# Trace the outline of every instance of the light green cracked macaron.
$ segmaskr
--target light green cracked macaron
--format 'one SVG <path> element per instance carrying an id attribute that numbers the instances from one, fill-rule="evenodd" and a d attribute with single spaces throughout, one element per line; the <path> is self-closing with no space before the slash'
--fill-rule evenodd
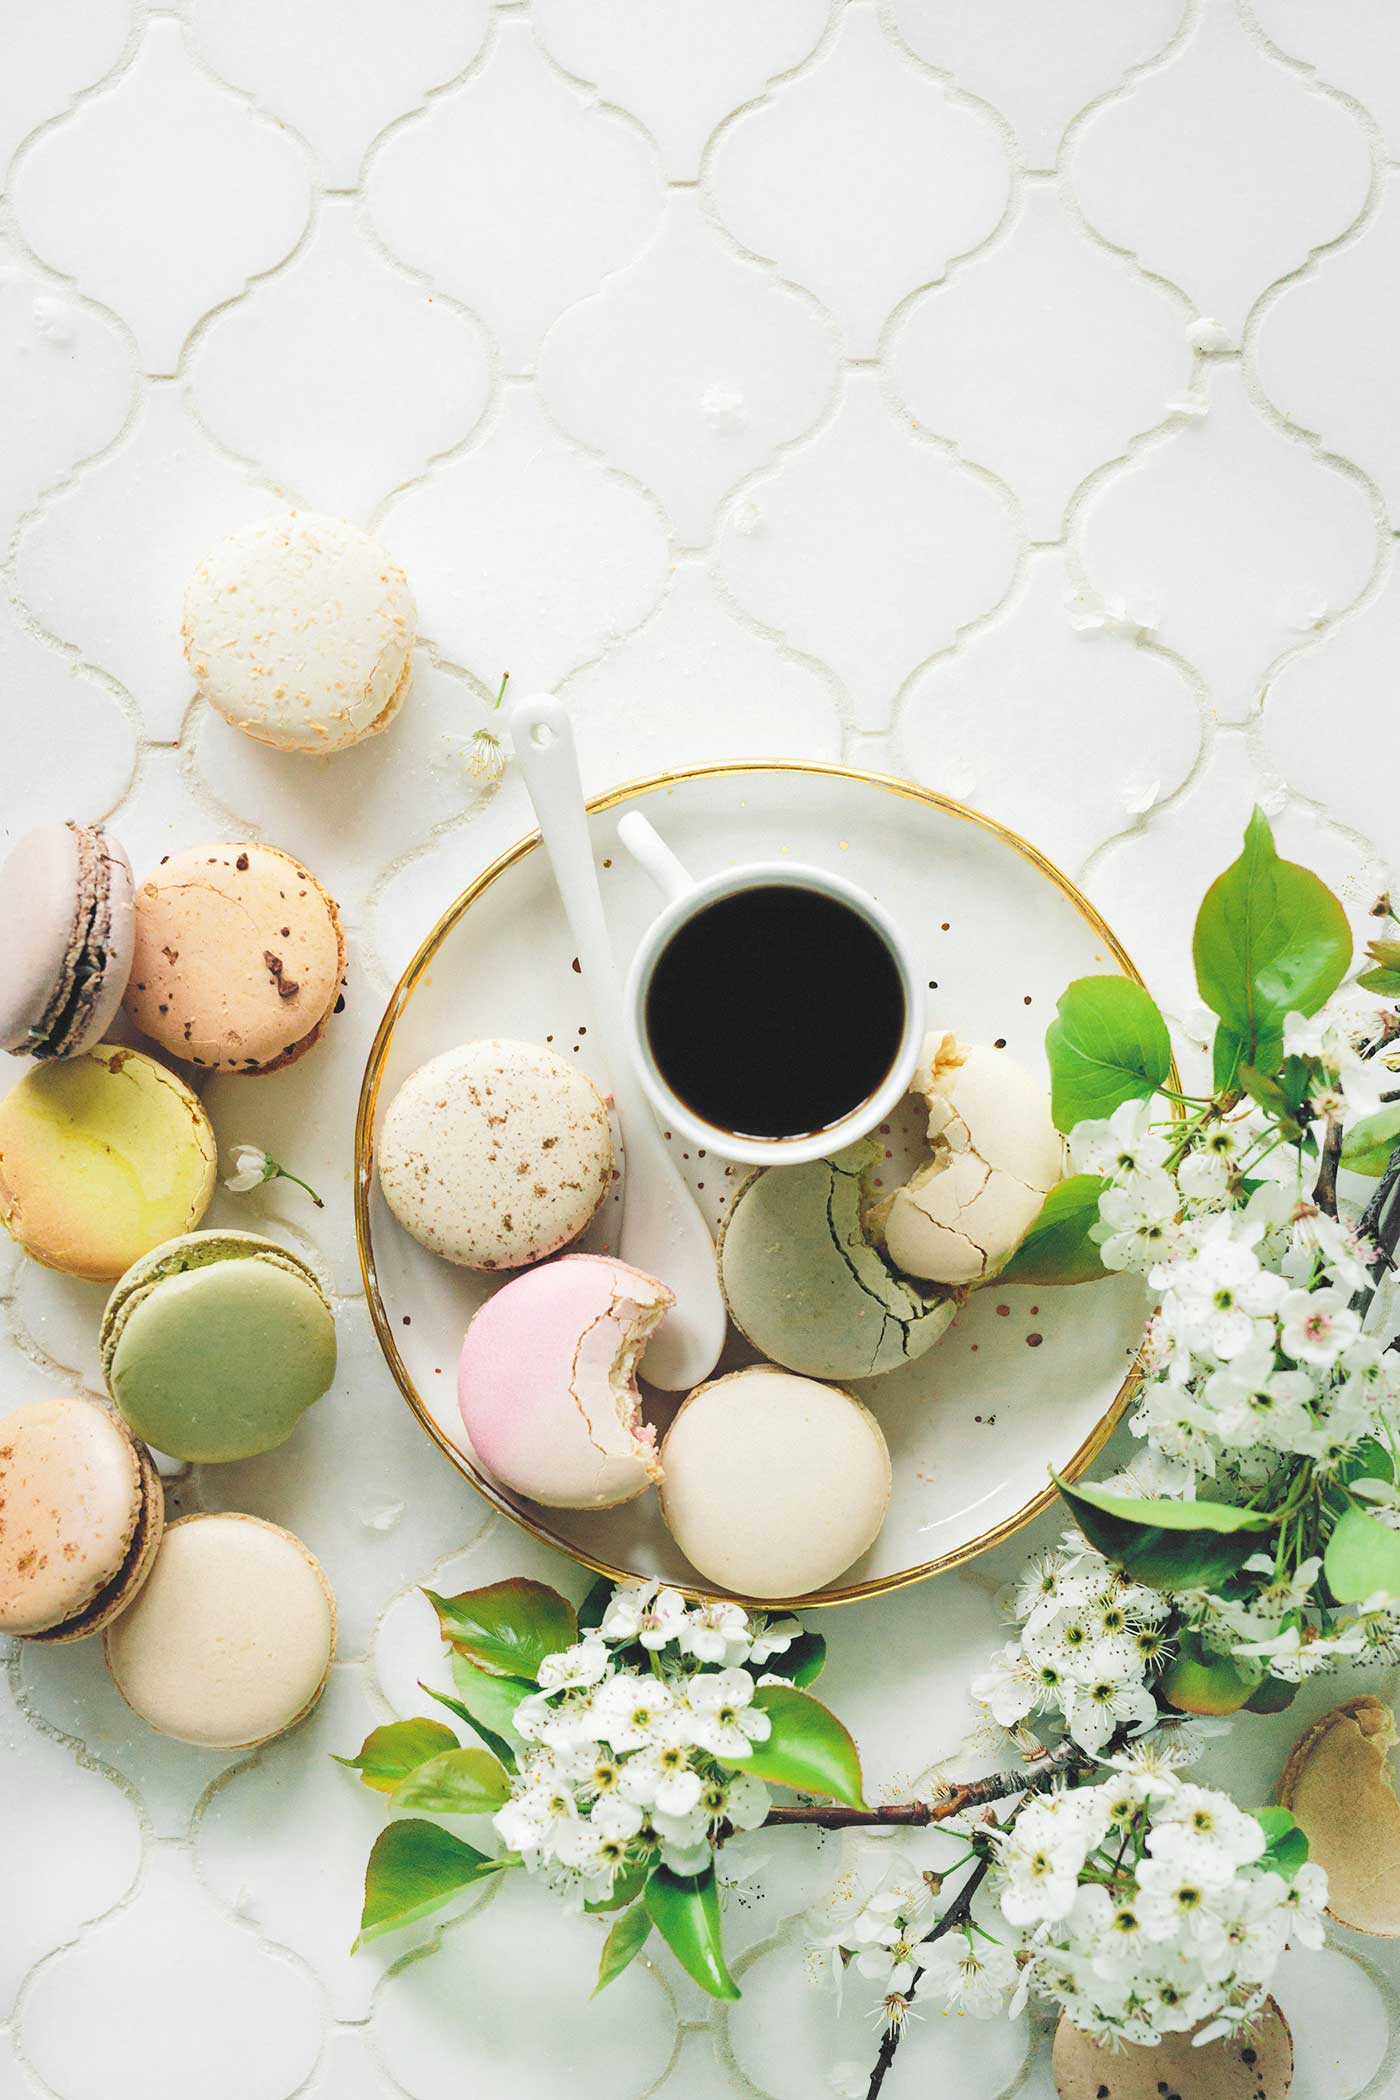
<path id="1" fill-rule="evenodd" d="M 102 1366 L 113 1401 L 138 1437 L 182 1460 L 214 1462 L 244 1458 L 272 1449 L 289 1438 L 303 1412 L 327 1390 L 334 1376 L 337 1357 L 334 1321 L 327 1299 L 309 1264 L 291 1250 L 253 1233 L 208 1230 L 189 1233 L 158 1246 L 130 1267 L 114 1288 L 104 1313 L 100 1341 Z"/>
<path id="2" fill-rule="evenodd" d="M 867 1236 L 862 1223 L 866 1176 L 883 1155 L 880 1146 L 867 1138 L 829 1158 L 797 1166 L 764 1168 L 740 1187 L 720 1234 L 718 1248 L 722 1289 L 733 1321 L 750 1342 L 771 1360 L 791 1370 L 819 1379 L 865 1378 L 889 1371 L 926 1353 L 946 1331 L 958 1309 L 955 1297 L 921 1288 L 900 1275 Z"/>

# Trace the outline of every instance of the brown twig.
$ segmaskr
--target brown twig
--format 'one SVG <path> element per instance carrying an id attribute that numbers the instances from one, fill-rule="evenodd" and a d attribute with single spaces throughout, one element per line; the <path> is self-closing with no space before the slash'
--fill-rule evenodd
<path id="1" fill-rule="evenodd" d="M 1357 1225 L 1357 1238 L 1370 1241 L 1377 1251 L 1370 1267 L 1371 1283 L 1354 1294 L 1351 1305 L 1364 1319 L 1374 1299 L 1382 1277 L 1393 1264 L 1397 1241 L 1400 1237 L 1400 1200 L 1394 1200 L 1400 1187 L 1400 1142 L 1391 1152 L 1386 1168 Z"/>
<path id="2" fill-rule="evenodd" d="M 764 1826 L 802 1824 L 831 1829 L 862 1827 L 926 1827 L 939 1824 L 961 1813 L 1021 1794 L 1044 1791 L 1075 1765 L 1089 1763 L 1078 1746 L 1068 1738 L 1024 1772 L 1000 1772 L 957 1786 L 936 1803 L 912 1802 L 857 1809 L 823 1801 L 770 1809 Z"/>
<path id="3" fill-rule="evenodd" d="M 962 1927 L 970 1917 L 973 1900 L 991 1866 L 991 1856 L 984 1853 L 972 1868 L 957 1895 L 926 1938 L 924 1945 L 929 1944 Z M 902 2038 L 903 2026 L 889 2027 L 883 2037 L 871 2075 L 865 2100 L 877 2100 Z M 917 1970 L 904 1995 L 907 2003 L 915 1994 L 918 1980 Z"/>
<path id="4" fill-rule="evenodd" d="M 1312 1199 L 1318 1208 L 1334 1219 L 1338 1216 L 1337 1193 L 1337 1178 L 1343 1142 L 1343 1125 L 1337 1116 L 1329 1115 Z"/>

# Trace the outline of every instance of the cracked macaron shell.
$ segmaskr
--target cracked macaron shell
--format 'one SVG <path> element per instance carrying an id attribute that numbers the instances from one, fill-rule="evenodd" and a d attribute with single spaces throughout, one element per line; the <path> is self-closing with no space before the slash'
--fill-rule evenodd
<path id="1" fill-rule="evenodd" d="M 155 1248 L 120 1279 L 104 1313 L 99 1344 L 103 1369 L 113 1401 L 132 1430 L 157 1448 L 185 1461 L 222 1462 L 258 1455 L 285 1442 L 308 1407 L 324 1394 L 334 1379 L 337 1357 L 334 1317 L 311 1265 L 280 1244 L 248 1232 L 194 1232 Z"/>
<path id="2" fill-rule="evenodd" d="M 336 1645 L 336 1610 L 330 1586 L 316 1558 L 299 1538 L 275 1525 L 243 1513 L 210 1513 L 179 1518 L 168 1527 L 148 1581 L 134 1606 L 106 1631 L 104 1647 L 110 1674 L 128 1705 L 155 1730 L 178 1740 L 213 1749 L 247 1749 L 287 1731 L 311 1711 L 326 1686 Z"/>
<path id="3" fill-rule="evenodd" d="M 740 1186 L 717 1241 L 721 1284 L 731 1319 L 752 1345 L 778 1365 L 815 1378 L 867 1378 L 893 1369 L 925 1354 L 950 1326 L 958 1305 L 951 1296 L 926 1292 L 898 1274 L 866 1234 L 862 1220 L 867 1178 L 884 1153 L 873 1140 L 865 1139 L 830 1158 L 795 1166 L 764 1168 Z"/>
<path id="4" fill-rule="evenodd" d="M 1290 1810 L 1308 1838 L 1310 1857 L 1328 1873 L 1328 1914 L 1352 1930 L 1379 1937 L 1400 1938 L 1400 1800 L 1396 1799 L 1390 1757 L 1397 1740 L 1395 1717 L 1389 1706 L 1368 1693 L 1346 1701 L 1319 1719 L 1301 1738 L 1287 1762 L 1278 1790 L 1279 1804 Z"/>
<path id="5" fill-rule="evenodd" d="M 274 846 L 223 841 L 197 846 L 166 857 L 136 890 L 136 943 L 124 1007 L 134 1026 L 174 1057 L 204 1069 L 253 1076 L 279 1070 L 305 1054 L 319 1038 L 339 999 L 345 964 L 345 941 L 335 903 L 303 865 Z"/>
<path id="6" fill-rule="evenodd" d="M 218 1162 L 214 1134 L 201 1104 L 180 1077 L 141 1052 L 108 1043 L 81 1057 L 36 1065 L 0 1102 L 0 1219 L 26 1252 L 46 1266 L 92 1280 L 112 1282 L 152 1247 L 200 1224 L 213 1193 Z"/>
<path id="7" fill-rule="evenodd" d="M 133 882 L 124 849 L 99 828 L 74 822 L 56 822 L 36 827 L 19 839 L 0 867 L 0 919 L 7 931 L 0 953 L 0 1048 L 41 1058 L 76 1056 L 100 1043 L 123 998 L 134 950 Z"/>
<path id="8" fill-rule="evenodd" d="M 871 1547 L 882 1527 L 893 1483 L 889 1451 L 875 1415 L 844 1389 L 765 1365 L 747 1367 L 700 1386 L 683 1402 L 663 1440 L 660 1456 L 662 1514 L 676 1542 L 701 1576 L 744 1599 L 797 1601 L 828 1586 Z"/>
<path id="9" fill-rule="evenodd" d="M 187 660 L 201 692 L 234 727 L 275 748 L 323 755 L 355 744 L 387 727 L 402 705 L 411 683 L 417 611 L 404 573 L 375 539 L 352 524 L 322 514 L 298 511 L 258 520 L 231 535 L 196 567 L 186 591 L 182 632 Z"/>
<path id="10" fill-rule="evenodd" d="M 1292 2082 L 1294 2055 L 1290 2028 L 1275 1999 L 1268 1998 L 1250 2028 L 1196 2047 L 1193 2030 L 1166 2034 L 1154 2045 L 1120 2045 L 1117 2049 L 1096 2041 L 1062 2015 L 1055 2033 L 1052 2052 L 1053 2077 L 1060 2100 L 1162 2100 L 1287 2100 Z"/>
<path id="11" fill-rule="evenodd" d="M 991 1280 L 1016 1250 L 1063 1171 L 1063 1142 L 1052 1122 L 1048 1090 L 1002 1050 L 966 1044 L 953 1034 L 929 1036 L 910 1088 L 927 1100 L 931 1159 L 902 1187 L 869 1210 L 866 1225 L 900 1269 L 913 1276 L 952 1287 L 972 1287 Z"/>
<path id="12" fill-rule="evenodd" d="M 149 1572 L 163 1527 L 163 1489 L 150 1455 L 106 1407 L 86 1397 L 62 1394 L 18 1408 L 0 1427 L 0 1631 L 35 1640 L 64 1643 L 98 1631 L 130 1603 Z"/>
<path id="13" fill-rule="evenodd" d="M 585 1230 L 611 1187 L 614 1159 L 607 1108 L 587 1075 L 545 1045 L 507 1039 L 484 1039 L 458 1046 L 423 1065 L 403 1082 L 386 1113 L 378 1148 L 378 1171 L 386 1202 L 405 1229 L 431 1252 L 459 1265 L 487 1272 L 524 1267 L 566 1247 Z"/>
<path id="14" fill-rule="evenodd" d="M 606 1508 L 633 1499 L 659 1476 L 652 1432 L 640 1419 L 636 1369 L 648 1339 L 674 1300 L 665 1285 L 611 1256 L 572 1255 L 531 1270 L 502 1286 L 477 1312 L 466 1332 L 459 1362 L 458 1395 L 462 1419 L 474 1453 L 492 1475 L 520 1495 L 551 1507 Z"/>

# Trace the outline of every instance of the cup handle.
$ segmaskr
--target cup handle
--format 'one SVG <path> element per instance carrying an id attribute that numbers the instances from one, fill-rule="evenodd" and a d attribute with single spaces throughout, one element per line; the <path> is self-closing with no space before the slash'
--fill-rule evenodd
<path id="1" fill-rule="evenodd" d="M 674 902 L 690 894 L 698 885 L 649 821 L 640 812 L 630 811 L 618 821 L 617 832 L 618 840 L 661 890 L 668 901 Z"/>

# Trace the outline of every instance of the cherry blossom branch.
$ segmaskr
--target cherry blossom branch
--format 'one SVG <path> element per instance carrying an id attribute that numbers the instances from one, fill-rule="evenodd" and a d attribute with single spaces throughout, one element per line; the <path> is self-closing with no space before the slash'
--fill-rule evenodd
<path id="1" fill-rule="evenodd" d="M 1343 1142 L 1343 1127 L 1339 1117 L 1332 1115 L 1328 1117 L 1317 1177 L 1313 1192 L 1313 1200 L 1318 1208 L 1334 1219 L 1338 1217 L 1337 1178 Z"/>
<path id="2" fill-rule="evenodd" d="M 831 1803 L 819 1802 L 770 1809 L 764 1826 L 802 1824 L 831 1829 L 863 1827 L 925 1827 L 936 1825 L 966 1811 L 1018 1795 L 1043 1792 L 1076 1765 L 1090 1770 L 1091 1760 L 1068 1738 L 1023 1773 L 1004 1771 L 958 1785 L 936 1803 L 914 1802 L 879 1806 L 862 1810 Z"/>
<path id="3" fill-rule="evenodd" d="M 991 1866 L 991 1857 L 984 1853 L 972 1868 L 957 1895 L 922 1943 L 928 1945 L 965 1925 L 970 1917 L 973 1900 Z M 902 2038 L 903 2022 L 888 2028 L 882 2039 L 867 2090 L 866 2100 L 877 2100 Z M 920 1976 L 916 1970 L 904 1993 L 906 2004 L 914 1998 Z"/>
<path id="4" fill-rule="evenodd" d="M 1364 1319 L 1374 1299 L 1382 1277 L 1393 1264 L 1397 1241 L 1400 1237 L 1400 1200 L 1395 1200 L 1400 1189 L 1400 1143 L 1396 1143 L 1386 1168 L 1357 1225 L 1357 1238 L 1370 1241 L 1377 1250 L 1371 1266 L 1369 1286 L 1356 1292 L 1351 1302 L 1352 1308 Z"/>

